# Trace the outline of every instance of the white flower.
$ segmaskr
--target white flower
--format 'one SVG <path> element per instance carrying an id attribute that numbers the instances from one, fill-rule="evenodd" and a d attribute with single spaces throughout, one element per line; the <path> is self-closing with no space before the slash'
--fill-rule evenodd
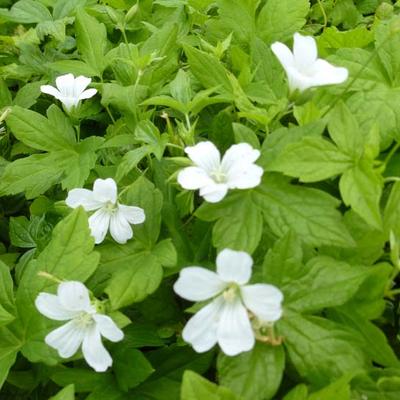
<path id="1" fill-rule="evenodd" d="M 65 201 L 69 207 L 74 208 L 81 206 L 87 211 L 92 211 L 97 210 L 94 214 L 89 217 L 89 225 L 92 235 L 95 239 L 96 244 L 101 243 L 104 239 L 109 228 L 112 237 L 119 243 L 123 244 L 133 236 L 133 232 L 130 224 L 140 224 L 144 222 L 145 218 L 144 210 L 138 207 L 122 205 L 117 202 L 117 186 L 115 181 L 111 178 L 106 179 L 96 179 L 93 186 L 93 191 L 79 188 L 70 190 Z"/>
<path id="2" fill-rule="evenodd" d="M 317 58 L 317 47 L 315 39 L 310 36 L 303 36 L 296 32 L 294 35 L 293 54 L 287 46 L 280 42 L 276 42 L 271 45 L 271 48 L 285 70 L 287 75 L 289 88 L 291 93 L 298 89 L 301 92 L 312 87 L 333 84 L 339 84 L 344 82 L 348 77 L 348 69 L 341 67 L 336 67 L 324 60 Z"/>
<path id="3" fill-rule="evenodd" d="M 101 338 L 103 336 L 109 340 L 115 342 L 121 341 L 124 335 L 111 318 L 105 315 L 97 313 L 95 306 L 91 304 L 88 291 L 84 284 L 74 281 L 62 282 L 58 287 L 57 295 L 42 292 L 36 297 L 35 304 L 40 313 L 48 318 L 59 321 L 70 321 L 49 333 L 45 339 L 46 344 L 57 350 L 60 357 L 65 358 L 72 357 L 79 349 L 82 344 L 82 352 L 85 359 L 90 366 L 98 372 L 102 372 L 112 365 L 112 359 L 110 355 L 103 345 Z"/>
<path id="4" fill-rule="evenodd" d="M 206 352 L 218 343 L 225 354 L 232 356 L 250 350 L 254 345 L 256 339 L 250 322 L 249 311 L 253 314 L 261 324 L 266 325 L 276 321 L 282 316 L 282 309 L 281 305 L 283 298 L 281 291 L 273 285 L 265 284 L 259 284 L 247 285 L 250 278 L 253 261 L 250 255 L 244 252 L 225 249 L 217 255 L 217 273 L 198 266 L 184 268 L 174 286 L 175 292 L 180 296 L 191 301 L 204 301 L 213 298 L 212 302 L 205 306 L 190 319 L 183 330 L 182 335 L 184 340 L 192 345 L 197 352 Z"/>
<path id="5" fill-rule="evenodd" d="M 260 157 L 260 152 L 246 143 L 242 143 L 233 145 L 227 150 L 221 162 L 220 152 L 212 142 L 207 141 L 198 143 L 194 146 L 184 148 L 186 152 L 195 165 L 190 167 L 185 168 L 179 172 L 177 180 L 184 189 L 195 190 L 200 189 L 199 194 L 204 197 L 206 201 L 214 203 L 223 199 L 229 189 L 246 189 L 255 187 L 260 184 L 263 172 L 263 168 L 253 163 Z"/>
<path id="6" fill-rule="evenodd" d="M 42 85 L 40 88 L 41 92 L 51 95 L 62 102 L 66 109 L 68 111 L 77 106 L 81 100 L 90 98 L 94 96 L 97 92 L 97 90 L 92 88 L 85 90 L 87 86 L 91 83 L 91 79 L 83 76 L 78 76 L 76 79 L 71 73 L 63 75 L 56 78 L 56 88 L 52 86 L 48 85 Z"/>

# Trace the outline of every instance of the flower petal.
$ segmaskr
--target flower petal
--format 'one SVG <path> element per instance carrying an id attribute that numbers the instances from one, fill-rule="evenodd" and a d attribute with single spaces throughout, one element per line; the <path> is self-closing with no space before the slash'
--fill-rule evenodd
<path id="1" fill-rule="evenodd" d="M 223 249 L 218 255 L 216 260 L 217 268 L 217 272 L 219 276 L 223 281 L 228 282 L 234 282 L 240 285 L 247 283 L 251 277 L 253 261 L 251 256 L 245 252 L 228 249 Z"/>
<path id="2" fill-rule="evenodd" d="M 253 188 L 257 186 L 261 183 L 262 176 L 264 172 L 263 168 L 255 164 L 241 165 L 240 164 L 230 169 L 227 175 L 227 184 L 230 189 L 244 189 Z"/>
<path id="3" fill-rule="evenodd" d="M 241 292 L 243 301 L 246 307 L 258 317 L 263 322 L 273 322 L 279 320 L 282 315 L 282 308 L 281 304 L 283 300 L 283 294 L 277 287 L 267 284 L 255 284 L 253 285 L 248 285 L 241 287 Z"/>
<path id="4" fill-rule="evenodd" d="M 74 91 L 74 97 L 79 98 L 86 88 L 91 82 L 91 78 L 90 78 L 83 76 L 79 76 L 74 79 L 74 85 L 73 83 Z"/>
<path id="5" fill-rule="evenodd" d="M 178 175 L 177 180 L 180 185 L 185 189 L 192 190 L 196 190 L 201 188 L 205 186 L 214 184 L 214 182 L 209 176 L 205 170 L 199 167 L 187 167 L 181 170 Z"/>
<path id="6" fill-rule="evenodd" d="M 55 320 L 63 321 L 72 319 L 77 316 L 80 312 L 69 310 L 63 307 L 60 303 L 58 296 L 57 295 L 41 292 L 37 297 L 35 301 L 35 305 L 39 312 L 45 316 L 50 319 Z"/>
<path id="7" fill-rule="evenodd" d="M 314 64 L 317 59 L 317 47 L 315 39 L 311 36 L 304 36 L 298 33 L 294 33 L 294 39 L 293 48 L 294 62 L 297 69 L 304 72 L 310 68 Z"/>
<path id="8" fill-rule="evenodd" d="M 42 85 L 40 88 L 41 92 L 53 96 L 57 99 L 58 99 L 61 97 L 61 93 L 55 87 L 48 85 Z"/>
<path id="9" fill-rule="evenodd" d="M 79 95 L 79 100 L 89 99 L 90 98 L 96 95 L 97 91 L 96 89 L 92 88 L 87 90 L 86 90 Z"/>
<path id="10" fill-rule="evenodd" d="M 123 213 L 118 209 L 115 213 L 111 215 L 110 224 L 110 233 L 114 240 L 120 244 L 124 244 L 133 237 L 133 232 L 131 227 L 129 223 L 126 219 Z"/>
<path id="11" fill-rule="evenodd" d="M 103 203 L 95 200 L 94 197 L 93 192 L 87 189 L 76 188 L 78 189 L 73 189 L 69 191 L 65 202 L 69 207 L 74 208 L 81 206 L 87 211 L 96 210 L 103 206 Z"/>
<path id="12" fill-rule="evenodd" d="M 233 301 L 225 302 L 220 313 L 220 318 L 217 330 L 217 335 L 218 343 L 225 354 L 230 356 L 234 356 L 242 352 L 248 351 L 252 349 L 255 343 L 255 339 L 248 315 L 246 310 L 238 297 Z"/>
<path id="13" fill-rule="evenodd" d="M 254 163 L 260 156 L 260 151 L 254 148 L 247 143 L 240 143 L 231 146 L 226 152 L 223 157 L 221 166 L 223 171 L 228 172 L 231 168 L 235 168 L 239 165 L 246 165 Z"/>
<path id="14" fill-rule="evenodd" d="M 275 55 L 278 59 L 287 74 L 288 72 L 288 68 L 294 66 L 294 57 L 290 49 L 284 44 L 280 42 L 276 42 L 271 45 L 271 49 Z"/>
<path id="15" fill-rule="evenodd" d="M 69 73 L 64 75 L 63 75 L 56 78 L 56 85 L 59 90 L 63 96 L 69 97 L 73 97 L 74 89 L 74 82 L 75 78 L 74 78 L 73 74 Z"/>
<path id="16" fill-rule="evenodd" d="M 63 307 L 67 310 L 74 311 L 90 311 L 92 308 L 89 295 L 89 291 L 83 283 L 76 281 L 67 281 L 59 284 L 57 292 L 58 298 L 61 305 Z"/>
<path id="17" fill-rule="evenodd" d="M 76 353 L 80 346 L 82 342 L 85 335 L 85 329 L 83 329 L 72 320 L 58 328 L 49 333 L 45 338 L 45 343 L 51 347 L 57 350 L 60 357 L 64 358 L 68 358 L 72 356 Z"/>
<path id="18" fill-rule="evenodd" d="M 178 280 L 174 283 L 174 291 L 181 297 L 191 301 L 203 301 L 211 298 L 223 291 L 226 286 L 226 283 L 222 281 L 216 273 L 201 267 L 191 266 L 193 267 L 187 267 L 181 270 Z"/>
<path id="19" fill-rule="evenodd" d="M 139 207 L 133 206 L 128 206 L 120 204 L 118 206 L 119 211 L 127 221 L 131 224 L 140 224 L 144 222 L 145 220 L 145 214 L 143 209 Z"/>
<path id="20" fill-rule="evenodd" d="M 108 367 L 112 366 L 112 359 L 110 355 L 102 343 L 101 338 L 100 332 L 94 324 L 91 329 L 87 331 L 85 336 L 83 340 L 82 348 L 82 352 L 86 361 L 96 372 L 102 372 L 106 371 Z"/>
<path id="21" fill-rule="evenodd" d="M 221 201 L 226 195 L 228 191 L 228 185 L 224 183 L 215 183 L 202 187 L 199 192 L 200 196 L 204 197 L 205 200 L 211 203 L 215 203 Z"/>
<path id="22" fill-rule="evenodd" d="M 193 161 L 195 165 L 203 169 L 209 173 L 219 168 L 220 162 L 220 155 L 219 151 L 213 143 L 208 141 L 198 143 L 194 146 L 188 147 L 185 148 L 185 152 L 188 154 L 189 158 Z"/>
<path id="23" fill-rule="evenodd" d="M 315 73 L 312 79 L 312 86 L 319 86 L 331 84 L 338 84 L 342 83 L 347 80 L 348 76 L 348 70 L 343 67 L 337 67 L 322 59 L 318 59 L 314 65 Z"/>
<path id="24" fill-rule="evenodd" d="M 115 181 L 111 177 L 106 179 L 96 179 L 94 183 L 93 188 L 94 198 L 98 201 L 104 203 L 110 202 L 113 204 L 115 204 L 117 200 L 117 186 Z"/>
<path id="25" fill-rule="evenodd" d="M 97 210 L 94 214 L 90 216 L 88 221 L 91 232 L 91 235 L 94 237 L 96 245 L 97 244 L 101 243 L 104 239 L 108 230 L 110 223 L 111 216 L 109 212 L 102 207 L 101 209 Z"/>
<path id="26" fill-rule="evenodd" d="M 217 342 L 217 330 L 220 313 L 223 302 L 223 297 L 219 297 L 204 307 L 189 319 L 182 332 L 182 336 L 185 341 L 191 344 L 196 352 L 201 353 L 210 350 Z"/>
<path id="27" fill-rule="evenodd" d="M 123 340 L 124 334 L 122 330 L 118 328 L 114 321 L 108 316 L 100 314 L 93 314 L 93 318 L 97 324 L 97 328 L 102 336 L 113 342 L 117 342 Z"/>

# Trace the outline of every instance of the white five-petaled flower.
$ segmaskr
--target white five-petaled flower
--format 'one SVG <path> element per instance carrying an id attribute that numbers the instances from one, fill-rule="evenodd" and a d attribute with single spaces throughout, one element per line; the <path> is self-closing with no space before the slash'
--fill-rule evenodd
<path id="1" fill-rule="evenodd" d="M 310 36 L 304 36 L 295 32 L 294 37 L 293 52 L 285 45 L 280 42 L 276 42 L 271 45 L 271 49 L 279 60 L 287 75 L 290 92 L 292 93 L 296 90 L 302 92 L 309 88 L 319 86 L 343 83 L 348 77 L 348 69 L 341 67 L 337 67 L 322 59 L 317 58 L 317 47 L 315 39 Z"/>
<path id="2" fill-rule="evenodd" d="M 63 75 L 56 78 L 56 88 L 50 85 L 42 85 L 40 88 L 41 92 L 51 95 L 62 102 L 68 112 L 74 107 L 77 107 L 81 100 L 93 97 L 97 92 L 97 90 L 93 88 L 85 90 L 87 86 L 91 83 L 91 79 L 84 76 L 78 76 L 76 79 L 70 72 L 69 74 Z"/>
<path id="3" fill-rule="evenodd" d="M 189 190 L 199 190 L 200 195 L 204 197 L 206 201 L 214 203 L 223 199 L 229 189 L 246 189 L 255 187 L 260 184 L 263 172 L 262 168 L 254 163 L 260 157 L 260 152 L 246 143 L 242 143 L 233 145 L 227 150 L 222 159 L 219 151 L 211 141 L 202 142 L 190 147 L 186 147 L 185 151 L 193 162 L 194 166 L 187 167 L 179 172 L 177 180 L 182 187 Z"/>
<path id="4" fill-rule="evenodd" d="M 74 208 L 81 206 L 87 211 L 92 211 L 97 210 L 89 218 L 89 225 L 92 235 L 95 239 L 96 244 L 101 243 L 104 239 L 109 228 L 112 237 L 119 243 L 123 244 L 133 236 L 133 232 L 130 224 L 140 224 L 144 222 L 145 218 L 145 214 L 143 209 L 139 207 L 123 205 L 118 203 L 117 198 L 117 186 L 115 181 L 111 178 L 105 179 L 96 179 L 93 186 L 93 190 L 79 188 L 70 190 L 65 201 L 69 207 Z"/>
<path id="5" fill-rule="evenodd" d="M 253 261 L 250 255 L 244 252 L 225 249 L 217 255 L 217 273 L 198 266 L 184 268 L 174 286 L 175 292 L 180 296 L 191 301 L 202 301 L 213 299 L 210 303 L 197 312 L 188 322 L 184 328 L 182 334 L 184 340 L 192 345 L 196 352 L 206 352 L 218 343 L 225 354 L 232 356 L 251 350 L 255 343 L 255 337 L 250 320 L 249 311 L 253 314 L 261 324 L 265 325 L 273 323 L 281 318 L 283 296 L 280 290 L 273 285 L 265 284 L 247 284 L 250 279 Z"/>
<path id="6" fill-rule="evenodd" d="M 41 292 L 35 300 L 35 304 L 40 313 L 50 319 L 61 321 L 69 321 L 60 327 L 54 330 L 47 335 L 45 339 L 46 344 L 57 350 L 60 357 L 65 358 L 72 357 L 79 349 L 82 344 L 82 352 L 85 359 L 90 366 L 98 372 L 102 372 L 112 365 L 112 359 L 110 355 L 103 345 L 101 337 L 103 336 L 109 340 L 115 342 L 121 341 L 124 335 L 111 318 L 105 315 L 97 313 L 95 306 L 91 303 L 88 290 L 85 285 L 80 282 L 74 281 L 62 282 L 58 287 L 57 295 Z"/>

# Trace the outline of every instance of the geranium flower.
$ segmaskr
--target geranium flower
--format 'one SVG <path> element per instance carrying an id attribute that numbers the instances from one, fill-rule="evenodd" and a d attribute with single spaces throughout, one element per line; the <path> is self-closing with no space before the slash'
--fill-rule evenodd
<path id="1" fill-rule="evenodd" d="M 217 273 L 204 268 L 195 266 L 184 268 L 174 286 L 175 292 L 180 296 L 191 301 L 202 301 L 213 299 L 210 303 L 197 312 L 187 323 L 182 332 L 183 339 L 192 345 L 196 352 L 206 352 L 218 343 L 225 354 L 232 356 L 251 350 L 255 342 L 255 336 L 250 322 L 249 311 L 253 314 L 262 325 L 270 324 L 278 320 L 281 316 L 283 295 L 279 289 L 272 285 L 266 284 L 259 284 L 247 285 L 250 279 L 253 261 L 250 255 L 244 252 L 225 249 L 218 254 L 216 261 L 217 267 Z"/>
<path id="2" fill-rule="evenodd" d="M 194 146 L 184 148 L 186 152 L 195 165 L 185 168 L 179 172 L 177 180 L 182 187 L 189 190 L 195 190 L 200 189 L 199 194 L 204 197 L 206 201 L 214 203 L 223 199 L 227 193 L 229 189 L 246 189 L 255 187 L 260 184 L 263 172 L 263 168 L 253 163 L 260 157 L 260 152 L 246 143 L 242 143 L 233 145 L 227 150 L 221 162 L 220 152 L 212 142 L 207 141 L 198 143 Z"/>
<path id="3" fill-rule="evenodd" d="M 112 237 L 119 243 L 123 244 L 133 236 L 133 232 L 130 224 L 140 224 L 144 222 L 145 218 L 145 214 L 143 209 L 138 207 L 119 204 L 117 201 L 117 186 L 115 182 L 111 177 L 106 179 L 96 179 L 93 186 L 93 191 L 79 188 L 70 190 L 65 201 L 68 206 L 74 208 L 81 206 L 87 211 L 92 211 L 97 210 L 94 214 L 89 217 L 89 225 L 92 235 L 95 239 L 96 244 L 101 243 L 104 239 L 109 228 Z"/>
<path id="4" fill-rule="evenodd" d="M 78 76 L 76 79 L 70 72 L 69 74 L 63 75 L 56 78 L 56 88 L 50 85 L 42 85 L 40 88 L 41 92 L 51 95 L 62 102 L 68 112 L 74 107 L 77 107 L 81 100 L 93 97 L 97 92 L 97 90 L 93 88 L 85 90 L 87 86 L 91 83 L 91 79 L 84 76 Z"/>
<path id="5" fill-rule="evenodd" d="M 291 94 L 296 90 L 302 92 L 312 87 L 334 84 L 339 84 L 344 82 L 348 77 L 348 69 L 341 67 L 337 67 L 322 59 L 317 58 L 317 47 L 315 39 L 310 36 L 304 36 L 295 32 L 294 37 L 293 52 L 284 44 L 280 42 L 276 42 L 271 45 L 271 49 L 279 60 L 285 71 L 288 78 L 288 83 Z"/>
<path id="6" fill-rule="evenodd" d="M 88 289 L 81 282 L 73 281 L 59 283 L 57 295 L 41 292 L 35 300 L 35 304 L 40 313 L 50 319 L 60 321 L 70 321 L 49 333 L 45 339 L 46 344 L 57 350 L 60 357 L 65 358 L 72 357 L 79 349 L 82 345 L 82 352 L 85 359 L 90 366 L 98 372 L 102 372 L 112 365 L 112 359 L 110 355 L 103 345 L 101 337 L 103 336 L 109 340 L 115 342 L 121 341 L 124 335 L 111 318 L 105 315 L 97 313 L 96 308 L 90 301 Z"/>

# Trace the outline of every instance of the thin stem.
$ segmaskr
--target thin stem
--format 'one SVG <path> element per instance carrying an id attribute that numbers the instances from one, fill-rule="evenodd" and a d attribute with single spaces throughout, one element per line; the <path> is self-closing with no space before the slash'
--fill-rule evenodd
<path id="1" fill-rule="evenodd" d="M 384 170 L 386 169 L 387 165 L 393 156 L 400 147 L 400 143 L 396 143 L 392 148 L 386 157 L 382 165 Z"/>
<path id="2" fill-rule="evenodd" d="M 75 128 L 77 137 L 77 141 L 79 144 L 80 140 L 80 124 L 76 125 L 75 124 Z"/>
<path id="3" fill-rule="evenodd" d="M 116 121 L 113 116 L 111 112 L 111 111 L 107 105 L 105 106 L 104 106 L 109 116 L 113 123 L 114 125 Z"/>
<path id="4" fill-rule="evenodd" d="M 128 39 L 126 35 L 125 28 L 123 27 L 120 28 L 125 44 L 128 45 L 129 45 L 129 43 Z"/>
<path id="5" fill-rule="evenodd" d="M 325 29 L 328 23 L 328 20 L 327 15 L 325 11 L 324 7 L 321 1 L 322 0 L 317 0 L 319 6 L 322 14 L 323 16 L 324 21 L 323 30 Z"/>

